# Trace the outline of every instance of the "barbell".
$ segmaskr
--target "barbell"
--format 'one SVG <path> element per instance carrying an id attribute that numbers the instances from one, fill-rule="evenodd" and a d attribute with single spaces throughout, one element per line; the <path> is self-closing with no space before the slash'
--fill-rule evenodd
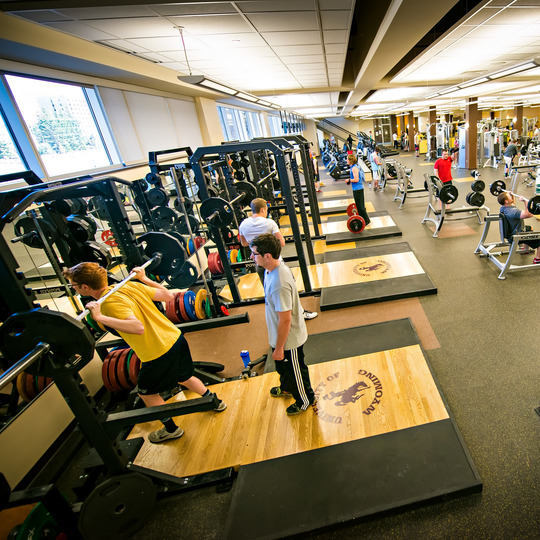
<path id="1" fill-rule="evenodd" d="M 522 197 L 506 189 L 506 185 L 504 181 L 499 180 L 490 185 L 490 191 L 492 195 L 497 196 L 504 192 L 509 193 L 515 197 Z M 527 208 L 530 213 L 534 215 L 540 215 L 540 196 L 536 195 L 530 199 L 523 197 L 522 198 L 527 202 Z"/>
<path id="2" fill-rule="evenodd" d="M 458 189 L 453 185 L 448 183 L 444 184 L 439 178 L 435 176 L 431 176 L 430 179 L 436 196 L 442 203 L 446 204 L 450 204 L 454 203 L 457 199 L 459 194 Z"/>

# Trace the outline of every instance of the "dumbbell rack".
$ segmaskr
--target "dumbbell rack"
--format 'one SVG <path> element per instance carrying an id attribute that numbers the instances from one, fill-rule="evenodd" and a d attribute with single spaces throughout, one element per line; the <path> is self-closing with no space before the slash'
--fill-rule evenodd
<path id="1" fill-rule="evenodd" d="M 489 208 L 485 206 L 478 207 L 466 206 L 453 209 L 446 209 L 446 204 L 441 202 L 436 193 L 435 187 L 430 175 L 426 172 L 424 175 L 429 194 L 427 210 L 423 220 L 422 219 L 422 224 L 428 221 L 435 224 L 435 231 L 432 237 L 437 238 L 447 215 L 451 216 L 461 214 L 469 214 L 459 218 L 448 218 L 453 220 L 466 219 L 476 215 L 480 225 L 483 221 L 480 211 L 482 210 L 486 212 L 486 216 L 489 212 Z M 438 200 L 441 205 L 440 209 L 436 208 Z M 429 216 L 433 213 L 433 217 Z"/>
<path id="2" fill-rule="evenodd" d="M 393 201 L 399 200 L 400 202 L 398 209 L 402 209 L 403 206 L 409 194 L 415 194 L 414 198 L 420 198 L 429 195 L 428 191 L 424 185 L 422 188 L 409 188 L 409 183 L 412 169 L 406 169 L 401 163 L 396 163 L 397 179 L 396 192 L 393 198 Z"/>

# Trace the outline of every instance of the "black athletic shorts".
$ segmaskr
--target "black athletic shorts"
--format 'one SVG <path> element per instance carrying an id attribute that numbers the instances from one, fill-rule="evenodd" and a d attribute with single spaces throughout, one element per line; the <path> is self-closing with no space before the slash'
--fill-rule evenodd
<path id="1" fill-rule="evenodd" d="M 188 343 L 182 334 L 177 341 L 167 353 L 151 361 L 142 362 L 140 371 L 138 377 L 138 390 L 139 394 L 147 395 L 156 394 L 170 390 L 178 385 L 178 383 L 188 380 L 194 373 L 193 363 Z"/>

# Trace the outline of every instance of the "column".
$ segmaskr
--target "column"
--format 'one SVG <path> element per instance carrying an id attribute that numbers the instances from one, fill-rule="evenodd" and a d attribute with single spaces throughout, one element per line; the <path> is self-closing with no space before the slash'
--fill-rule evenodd
<path id="1" fill-rule="evenodd" d="M 514 125 L 514 129 L 518 131 L 518 137 L 522 135 L 523 133 L 523 105 L 516 105 L 514 109 L 514 119 L 515 117 Z"/>

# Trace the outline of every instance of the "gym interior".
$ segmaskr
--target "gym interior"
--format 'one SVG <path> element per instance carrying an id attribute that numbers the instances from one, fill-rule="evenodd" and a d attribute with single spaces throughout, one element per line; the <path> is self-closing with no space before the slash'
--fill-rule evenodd
<path id="1" fill-rule="evenodd" d="M 534 242 L 540 241 L 540 41 L 540 6 L 534 0 L 389 0 L 369 7 L 355 0 L 168 2 L 34 1 L 0 1 L 0 109 L 3 123 L 0 135 L 0 270 L 2 277 L 0 341 L 0 538 L 392 538 L 537 538 L 540 529 L 538 440 L 540 407 L 535 294 L 539 266 Z M 174 292 L 174 299 L 158 307 L 187 337 L 198 377 L 228 405 L 217 415 L 214 401 L 178 386 L 163 394 L 166 406 L 145 408 L 137 394 L 138 357 L 121 338 L 95 322 L 61 273 L 63 268 L 91 259 L 107 269 L 110 284 L 125 285 L 135 265 Z M 286 416 L 287 399 L 272 399 L 268 391 L 279 382 L 268 341 L 263 289 L 248 248 L 239 243 L 238 225 L 251 214 L 250 201 L 262 197 L 286 241 L 281 256 L 294 275 L 303 308 L 318 315 L 307 322 L 305 353 L 316 400 L 302 415 Z M 496 197 L 509 190 L 531 229 L 509 231 Z M 347 156 L 354 155 L 363 178 L 367 225 L 354 201 Z M 171 416 L 186 432 L 181 438 L 152 445 L 147 436 Z M 435 168 L 448 150 L 452 183 L 444 183 Z"/>

